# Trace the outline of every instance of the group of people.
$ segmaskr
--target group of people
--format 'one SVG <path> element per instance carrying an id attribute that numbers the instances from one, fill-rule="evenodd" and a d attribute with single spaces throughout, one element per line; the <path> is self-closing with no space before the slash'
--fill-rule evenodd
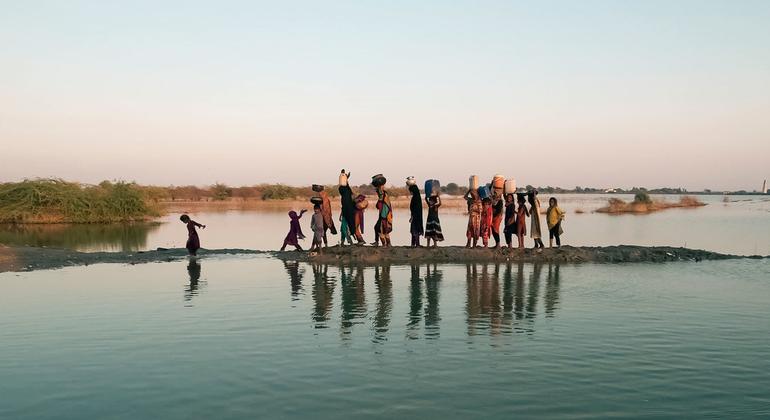
<path id="1" fill-rule="evenodd" d="M 495 240 L 494 248 L 501 248 L 501 239 L 500 230 L 502 225 L 507 248 L 514 248 L 513 237 L 516 236 L 519 250 L 524 248 L 524 239 L 527 234 L 527 218 L 530 218 L 530 236 L 534 241 L 535 249 L 543 249 L 540 203 L 537 189 L 524 192 L 500 194 L 494 191 L 490 197 L 482 199 L 477 190 L 471 189 L 464 196 L 467 202 L 469 218 L 466 234 L 467 239 L 466 248 L 477 247 L 480 239 L 483 247 L 489 247 L 489 241 L 490 235 Z M 552 196 L 549 200 L 549 206 L 546 212 L 546 221 L 549 233 L 550 247 L 555 240 L 557 248 L 561 246 L 560 236 L 563 232 L 561 224 L 565 214 L 558 205 L 557 199 Z"/>
<path id="2" fill-rule="evenodd" d="M 543 249 L 540 203 L 537 190 L 505 194 L 496 190 L 487 198 L 481 198 L 478 190 L 470 189 L 465 195 L 469 216 L 466 234 L 467 240 L 466 247 L 489 247 L 489 238 L 493 236 L 495 249 L 501 247 L 501 227 L 508 248 L 514 248 L 513 237 L 517 238 L 518 248 L 523 249 L 527 230 L 527 218 L 530 218 L 530 236 L 534 241 L 536 249 Z M 435 247 L 444 239 L 439 214 L 441 199 L 439 195 L 432 194 L 424 199 L 428 209 L 427 217 L 423 225 L 423 199 L 418 186 L 411 177 L 406 183 L 411 194 L 410 207 L 410 230 L 412 247 L 421 247 L 421 237 L 425 236 L 429 247 Z M 339 187 L 341 205 L 340 224 L 341 244 L 353 244 L 364 245 L 364 212 L 368 205 L 366 196 L 354 194 L 347 181 L 350 175 L 343 170 Z M 332 214 L 331 202 L 324 188 L 316 185 L 318 194 L 313 200 L 314 204 L 311 226 L 314 235 L 310 251 L 318 251 L 324 246 L 328 246 L 327 232 L 337 233 Z M 393 229 L 393 211 L 390 197 L 385 187 L 385 178 L 379 175 L 372 178 L 377 194 L 377 218 L 374 228 L 374 242 L 370 245 L 392 247 L 390 236 Z M 551 247 L 555 241 L 558 248 L 561 244 L 560 236 L 563 232 L 561 224 L 565 214 L 559 207 L 556 198 L 551 196 L 546 214 L 546 219 Z M 298 241 L 304 238 L 299 221 L 306 210 L 289 212 L 290 228 L 282 246 L 282 252 L 288 245 L 303 250 Z"/>

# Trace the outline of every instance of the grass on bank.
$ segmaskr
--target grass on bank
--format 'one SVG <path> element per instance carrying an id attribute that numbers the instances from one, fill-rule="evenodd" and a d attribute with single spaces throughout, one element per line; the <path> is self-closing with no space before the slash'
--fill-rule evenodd
<path id="1" fill-rule="evenodd" d="M 105 181 L 97 185 L 88 185 L 64 181 L 59 179 L 35 179 L 12 183 L 0 183 L 0 223 L 100 223 L 142 221 L 158 215 L 157 211 L 149 204 L 149 200 L 142 188 L 132 183 L 119 182 L 115 183 Z"/>

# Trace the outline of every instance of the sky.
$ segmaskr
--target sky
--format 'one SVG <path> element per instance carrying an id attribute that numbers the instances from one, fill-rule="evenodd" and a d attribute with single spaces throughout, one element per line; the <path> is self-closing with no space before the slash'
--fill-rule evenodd
<path id="1" fill-rule="evenodd" d="M 92 183 L 106 179 L 163 185 L 254 184 L 273 181 L 290 184 L 335 183 L 341 167 L 351 171 L 353 184 L 368 182 L 372 174 L 383 173 L 395 185 L 410 175 L 464 184 L 471 173 L 485 178 L 497 173 L 516 178 L 520 185 L 619 187 L 641 186 L 755 190 L 770 173 L 770 1 L 381 1 L 0 1 L 0 182 L 47 176 Z"/>

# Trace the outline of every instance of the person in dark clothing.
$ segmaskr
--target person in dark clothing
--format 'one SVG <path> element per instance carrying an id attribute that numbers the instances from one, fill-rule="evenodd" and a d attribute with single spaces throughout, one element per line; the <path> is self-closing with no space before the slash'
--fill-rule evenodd
<path id="1" fill-rule="evenodd" d="M 505 221 L 504 234 L 506 242 L 509 249 L 513 247 L 512 237 L 516 232 L 516 208 L 513 194 L 507 194 L 505 197 Z"/>
<path id="2" fill-rule="evenodd" d="M 361 244 L 365 244 L 365 241 L 359 230 L 356 229 L 356 202 L 353 196 L 352 188 L 348 185 L 340 185 L 339 189 L 342 211 L 343 223 L 347 223 L 348 231 L 355 236 L 358 243 Z M 347 177 L 349 178 L 350 174 L 348 172 Z"/>
<path id="3" fill-rule="evenodd" d="M 411 244 L 412 247 L 420 247 L 420 238 L 424 233 L 422 214 L 423 214 L 422 199 L 419 188 L 415 185 L 410 185 L 409 190 L 412 195 L 410 205 L 410 231 L 412 239 Z"/>
<path id="4" fill-rule="evenodd" d="M 428 214 L 425 229 L 426 230 L 425 235 L 427 242 L 427 246 L 430 247 L 431 241 L 433 239 L 433 246 L 436 247 L 438 241 L 443 241 L 444 239 L 438 212 L 441 205 L 440 197 L 436 196 L 432 196 L 427 200 L 428 204 Z"/>
<path id="5" fill-rule="evenodd" d="M 296 250 L 301 251 L 303 250 L 298 241 L 305 238 L 301 228 L 299 220 L 307 210 L 302 209 L 298 215 L 295 211 L 290 211 L 288 214 L 290 218 L 290 229 L 280 250 L 284 251 L 288 245 L 294 246 Z"/>
<path id="6" fill-rule="evenodd" d="M 501 222 L 504 217 L 505 204 L 502 198 L 498 196 L 496 197 L 492 208 L 493 208 L 492 230 L 491 232 L 493 237 L 495 241 L 495 248 L 499 248 L 501 240 L 500 235 L 500 228 Z"/>
<path id="7" fill-rule="evenodd" d="M 189 255 L 194 256 L 197 254 L 198 249 L 200 249 L 200 242 L 196 227 L 201 227 L 199 228 L 205 229 L 206 226 L 198 223 L 192 220 L 186 213 L 179 217 L 181 221 L 186 224 L 188 232 L 188 239 L 186 245 Z"/>

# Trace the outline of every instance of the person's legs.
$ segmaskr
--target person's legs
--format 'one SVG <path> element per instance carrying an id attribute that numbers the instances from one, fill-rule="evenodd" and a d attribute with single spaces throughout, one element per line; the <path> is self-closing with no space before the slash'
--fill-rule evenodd
<path id="1" fill-rule="evenodd" d="M 549 248 L 552 248 L 555 234 L 554 233 L 554 227 L 553 227 L 549 229 Z"/>
<path id="2" fill-rule="evenodd" d="M 495 248 L 499 248 L 500 246 L 500 235 L 498 231 L 494 230 L 493 229 L 492 233 L 495 243 Z"/>
<path id="3" fill-rule="evenodd" d="M 562 222 L 558 222 L 554 227 L 554 232 L 557 248 L 561 246 L 560 237 L 560 223 Z"/>
<path id="4" fill-rule="evenodd" d="M 380 241 L 381 233 L 381 223 L 382 225 L 381 218 L 380 220 L 379 218 L 374 227 L 374 229 L 375 241 L 371 244 L 374 246 L 378 246 Z"/>

